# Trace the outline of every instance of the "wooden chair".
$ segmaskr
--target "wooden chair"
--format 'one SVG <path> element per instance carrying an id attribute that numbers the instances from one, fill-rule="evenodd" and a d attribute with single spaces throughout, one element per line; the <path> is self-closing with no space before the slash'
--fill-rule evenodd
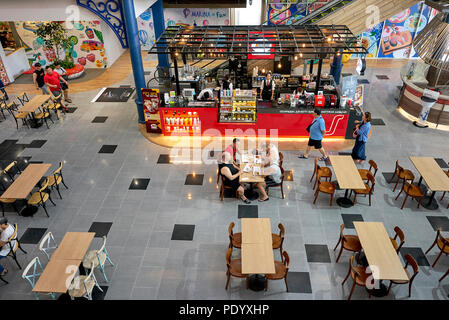
<path id="1" fill-rule="evenodd" d="M 280 229 L 279 235 L 272 233 L 272 248 L 275 249 L 279 249 L 280 251 L 281 259 L 283 262 L 283 244 L 285 233 L 285 228 L 282 223 L 279 223 L 278 225 L 279 231 Z"/>
<path id="2" fill-rule="evenodd" d="M 6 107 L 8 110 L 12 110 L 17 111 L 18 109 L 18 105 L 15 101 L 11 101 L 10 103 L 6 105 Z"/>
<path id="3" fill-rule="evenodd" d="M 47 258 L 50 262 L 50 255 L 49 253 L 50 251 L 58 248 L 58 245 L 51 232 L 48 232 L 42 239 L 40 243 L 39 244 L 39 250 L 43 252 L 47 257 Z"/>
<path id="4" fill-rule="evenodd" d="M 345 228 L 345 224 L 341 224 L 340 229 L 340 234 L 339 239 L 333 251 L 337 249 L 338 245 L 341 244 L 340 250 L 336 261 L 337 264 L 342 253 L 343 249 L 360 254 L 362 247 L 358 236 L 354 235 L 344 235 L 343 232 Z"/>
<path id="5" fill-rule="evenodd" d="M 311 183 L 314 177 L 317 173 L 318 172 L 320 173 L 321 177 L 326 178 L 326 182 L 329 177 L 329 182 L 332 176 L 332 172 L 330 168 L 328 167 L 322 167 L 318 165 L 318 160 L 319 159 L 315 158 L 314 163 L 314 169 L 313 174 L 310 180 Z M 313 187 L 313 191 L 315 189 L 317 182 L 317 180 L 316 179 Z"/>
<path id="6" fill-rule="evenodd" d="M 65 183 L 64 180 L 62 173 L 62 171 L 63 163 L 61 162 L 60 161 L 58 169 L 55 170 L 52 174 L 52 175 L 47 177 L 48 181 L 48 187 L 52 188 L 50 189 L 56 188 L 57 191 L 61 199 L 62 199 L 62 197 L 60 193 L 59 184 L 61 184 L 62 183 L 65 187 L 67 190 L 68 188 Z"/>
<path id="7" fill-rule="evenodd" d="M 354 256 L 351 256 L 350 259 L 349 270 L 347 275 L 342 283 L 343 286 L 344 284 L 350 275 L 353 280 L 353 284 L 348 298 L 349 301 L 351 298 L 356 285 L 366 287 L 366 282 L 368 278 L 371 274 L 367 272 L 367 268 L 362 266 L 355 266 L 353 265 L 354 261 Z M 374 285 L 373 288 L 369 289 L 369 297 L 370 299 L 373 291 Z"/>
<path id="8" fill-rule="evenodd" d="M 330 204 L 332 207 L 332 203 L 336 187 L 335 186 L 331 181 L 327 182 L 328 181 L 321 181 L 321 176 L 319 172 L 318 171 L 316 177 L 318 184 L 318 186 L 315 193 L 315 196 L 313 204 L 316 204 L 316 201 L 320 192 L 327 194 L 330 194 L 331 198 L 330 199 Z"/>
<path id="9" fill-rule="evenodd" d="M 265 287 L 265 291 L 267 291 L 268 287 L 268 280 L 279 280 L 284 279 L 286 287 L 286 291 L 289 292 L 287 278 L 287 276 L 289 268 L 289 263 L 290 261 L 288 253 L 285 251 L 283 251 L 282 256 L 282 261 L 274 261 L 275 263 L 275 273 L 273 274 L 266 274 Z"/>
<path id="10" fill-rule="evenodd" d="M 266 192 L 268 196 L 269 194 L 269 189 L 271 188 L 275 188 L 279 187 L 281 191 L 282 199 L 285 199 L 285 196 L 283 190 L 283 184 L 285 176 L 285 172 L 282 166 L 280 166 L 281 174 L 281 183 L 277 184 L 271 184 L 266 186 Z"/>
<path id="11" fill-rule="evenodd" d="M 449 238 L 444 238 L 442 234 L 441 233 L 441 228 L 438 228 L 436 237 L 433 243 L 425 253 L 426 254 L 436 245 L 437 245 L 440 251 L 440 252 L 432 265 L 433 268 L 443 253 L 448 256 L 449 252 Z"/>
<path id="12" fill-rule="evenodd" d="M 444 192 L 440 200 L 441 201 L 442 201 L 446 194 L 446 192 Z M 444 172 L 446 173 L 446 174 L 449 178 L 449 170 Z M 447 207 L 449 210 L 449 203 Z"/>
<path id="13" fill-rule="evenodd" d="M 2 102 L 1 104 L 0 102 L 0 111 L 4 119 L 6 120 L 6 117 L 4 112 L 9 110 L 7 109 L 6 104 L 7 103 Z"/>
<path id="14" fill-rule="evenodd" d="M 411 181 L 412 184 L 415 178 L 413 173 L 409 170 L 405 169 L 399 165 L 399 161 L 397 159 L 396 164 L 396 165 L 394 173 L 392 177 L 388 183 L 392 183 L 395 176 L 396 178 L 397 176 L 397 180 L 393 190 L 394 193 L 400 180 L 407 181 Z"/>
<path id="15" fill-rule="evenodd" d="M 44 271 L 43 267 L 42 266 L 38 257 L 33 258 L 30 262 L 25 268 L 22 274 L 22 278 L 28 282 L 31 286 L 31 289 L 34 289 L 35 285 L 37 282 L 39 278 Z M 34 296 L 35 296 L 36 300 L 39 300 L 39 293 L 37 292 L 33 292 Z M 55 297 L 55 294 L 50 292 L 51 293 L 46 293 L 51 296 L 54 301 Z"/>
<path id="16" fill-rule="evenodd" d="M 60 103 L 56 102 L 49 102 L 47 106 L 47 107 L 49 111 L 53 111 L 55 115 L 59 118 L 58 114 L 58 110 L 62 108 Z M 63 109 L 64 114 L 65 113 L 65 109 Z"/>
<path id="17" fill-rule="evenodd" d="M 20 270 L 21 269 L 22 269 L 17 259 L 17 255 L 16 253 L 19 248 L 23 253 L 27 254 L 27 252 L 22 248 L 19 240 L 17 235 L 18 231 L 18 227 L 17 224 L 14 224 L 14 232 L 8 240 L 8 242 L 4 245 L 9 247 L 10 250 L 7 256 L 9 256 L 13 258 Z M 13 241 L 16 241 L 15 245 L 12 244 Z"/>
<path id="18" fill-rule="evenodd" d="M 242 238 L 242 234 L 241 232 L 237 233 L 233 233 L 233 229 L 235 225 L 234 222 L 231 222 L 228 228 L 229 240 L 230 238 L 229 248 L 236 248 L 240 249 L 241 248 Z"/>
<path id="19" fill-rule="evenodd" d="M 19 129 L 18 124 L 18 119 L 21 120 L 22 120 L 22 124 L 26 125 L 29 130 L 30 127 L 28 123 L 28 120 L 26 119 L 29 113 L 27 112 L 19 112 L 15 113 L 15 111 L 11 109 L 8 109 L 8 110 L 13 117 L 16 123 L 17 130 Z"/>
<path id="20" fill-rule="evenodd" d="M 350 197 L 354 191 L 354 199 L 353 201 L 355 205 L 356 203 L 356 199 L 358 194 L 363 195 L 366 197 L 368 194 L 369 198 L 369 206 L 371 206 L 371 198 L 374 191 L 375 181 L 375 179 L 373 175 L 369 172 L 368 171 L 367 176 L 368 183 L 365 183 L 365 189 L 359 189 L 351 190 L 350 195 Z"/>
<path id="21" fill-rule="evenodd" d="M 224 178 L 225 177 L 221 176 L 221 181 L 222 179 L 220 190 L 219 196 L 221 201 L 223 201 L 224 195 L 225 188 L 226 189 L 233 190 L 233 188 L 225 185 L 224 182 Z M 237 199 L 240 197 L 238 197 L 238 193 L 236 190 L 235 194 Z"/>
<path id="22" fill-rule="evenodd" d="M 407 182 L 407 180 L 404 180 L 403 185 L 401 190 L 395 199 L 396 200 L 398 199 L 402 192 L 405 192 L 405 197 L 401 207 L 401 211 L 402 210 L 405 204 L 408 197 L 417 198 L 419 199 L 418 202 L 417 208 L 421 207 L 420 206 L 421 201 L 424 194 L 421 188 L 417 185 L 410 183 Z"/>
<path id="23" fill-rule="evenodd" d="M 370 166 L 368 170 L 366 169 L 360 169 L 358 170 L 363 181 L 364 179 L 364 181 L 368 180 L 368 173 L 370 173 L 375 177 L 377 173 L 378 169 L 377 163 L 373 160 L 369 160 L 369 162 Z M 372 171 L 374 168 L 374 172 Z"/>
<path id="24" fill-rule="evenodd" d="M 44 209 L 47 216 L 48 217 L 49 217 L 48 212 L 46 207 L 46 203 L 49 199 L 55 207 L 56 205 L 51 198 L 50 194 L 47 190 L 48 186 L 48 178 L 47 178 L 38 192 L 36 192 L 32 195 L 28 201 L 28 205 L 42 206 Z"/>
<path id="25" fill-rule="evenodd" d="M 26 93 L 24 92 L 20 93 L 17 97 L 17 98 L 22 105 L 23 107 L 25 104 L 25 102 L 29 102 L 29 99 Z"/>
<path id="26" fill-rule="evenodd" d="M 227 273 L 226 271 L 227 278 L 226 285 L 225 289 L 227 290 L 231 276 L 239 278 L 245 278 L 246 280 L 246 287 L 248 290 L 249 284 L 249 280 L 248 275 L 244 274 L 242 274 L 241 265 L 241 259 L 231 259 L 232 252 L 232 248 L 228 248 L 226 256 Z"/>
<path id="27" fill-rule="evenodd" d="M 5 209 L 4 205 L 7 204 L 11 204 L 17 213 L 20 215 L 20 213 L 16 205 L 16 203 L 17 199 L 0 199 L 0 205 L 2 209 L 2 214 L 4 218 L 5 214 Z"/>
<path id="28" fill-rule="evenodd" d="M 48 107 L 48 105 L 44 105 L 40 107 L 41 112 L 35 115 L 34 118 L 38 120 L 44 119 L 42 120 L 44 120 L 47 127 L 48 128 L 49 128 L 48 124 L 47 119 L 50 119 L 54 124 L 54 121 L 53 121 L 50 113 Z"/>
<path id="29" fill-rule="evenodd" d="M 405 236 L 402 230 L 397 226 L 394 228 L 395 234 L 394 238 L 389 237 L 397 253 L 399 253 L 400 250 L 405 242 Z M 398 245 L 397 240 L 399 237 L 400 242 Z"/>
<path id="30" fill-rule="evenodd" d="M 419 272 L 418 264 L 414 258 L 409 254 L 407 254 L 403 257 L 406 261 L 404 268 L 409 280 L 399 281 L 401 280 L 394 280 L 390 281 L 390 284 L 388 290 L 388 294 L 389 294 L 393 283 L 396 284 L 409 284 L 409 295 L 407 296 L 411 297 L 411 293 L 412 285 L 414 279 Z M 408 270 L 408 266 L 411 266 L 413 270 L 413 274 L 411 276 Z"/>
<path id="31" fill-rule="evenodd" d="M 3 173 L 4 175 L 8 175 L 11 180 L 14 181 L 14 178 L 17 173 L 21 173 L 21 171 L 18 165 L 17 166 L 17 161 L 12 161 L 8 166 L 4 168 Z M 14 172 L 12 171 L 15 170 Z"/>
<path id="32" fill-rule="evenodd" d="M 282 152 L 279 152 L 279 166 L 281 167 L 283 166 L 284 156 Z"/>
<path id="33" fill-rule="evenodd" d="M 103 276 L 106 282 L 109 282 L 105 272 L 105 262 L 108 261 L 111 266 L 115 266 L 114 265 L 110 257 L 106 248 L 106 240 L 107 240 L 106 236 L 103 236 L 103 243 L 100 249 L 96 250 L 92 250 L 87 253 L 84 258 L 82 263 L 84 268 L 86 269 L 95 268 L 99 266 Z"/>

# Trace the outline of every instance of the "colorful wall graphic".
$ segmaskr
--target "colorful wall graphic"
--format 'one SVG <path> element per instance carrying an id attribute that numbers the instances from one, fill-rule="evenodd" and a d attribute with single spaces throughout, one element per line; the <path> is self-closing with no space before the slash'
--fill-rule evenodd
<path id="1" fill-rule="evenodd" d="M 358 37 L 361 41 L 362 45 L 367 49 L 369 53 L 368 52 L 367 58 L 374 58 L 378 56 L 378 53 L 380 41 L 384 23 L 382 22 L 372 28 L 367 30 L 358 36 Z M 354 55 L 354 58 L 358 58 L 358 56 Z"/>
<path id="2" fill-rule="evenodd" d="M 5 86 L 8 84 L 9 84 L 9 79 L 6 72 L 3 62 L 0 56 L 0 78 Z"/>
<path id="3" fill-rule="evenodd" d="M 185 26 L 192 25 L 196 26 L 219 25 L 230 25 L 230 13 L 229 9 L 205 8 L 169 8 L 164 10 L 165 26 L 183 25 Z M 153 45 L 155 40 L 153 20 L 151 9 L 148 9 L 137 18 L 137 22 L 139 30 L 139 38 L 141 43 L 142 49 L 147 50 Z"/>
<path id="4" fill-rule="evenodd" d="M 73 59 L 73 62 L 82 65 L 86 68 L 107 68 L 107 58 L 104 47 L 104 43 L 101 28 L 99 21 L 78 21 L 73 24 L 74 29 L 67 29 L 68 36 L 72 43 L 72 46 L 69 51 Z M 44 40 L 36 36 L 36 31 L 38 27 L 42 22 L 26 21 L 14 22 L 19 35 L 24 43 L 27 56 L 31 65 L 38 62 L 43 66 L 54 63 L 57 54 L 51 50 L 46 49 L 43 45 Z M 60 55 L 64 55 L 63 51 Z"/>
<path id="5" fill-rule="evenodd" d="M 307 14 L 312 12 L 320 8 L 326 4 L 331 0 L 308 0 L 306 4 L 306 2 L 296 3 L 298 1 L 292 0 L 288 1 L 282 0 L 270 0 L 267 6 L 268 25 L 285 24 L 290 24 L 302 18 Z"/>

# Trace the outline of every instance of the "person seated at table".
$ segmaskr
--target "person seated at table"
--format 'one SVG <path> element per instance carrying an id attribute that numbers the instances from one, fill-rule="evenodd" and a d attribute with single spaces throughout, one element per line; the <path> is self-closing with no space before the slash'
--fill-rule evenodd
<path id="1" fill-rule="evenodd" d="M 233 143 L 226 147 L 225 151 L 223 152 L 228 152 L 232 157 L 235 162 L 236 160 L 236 155 L 238 154 L 240 155 L 241 153 L 239 149 L 239 144 L 240 140 L 238 138 L 234 138 L 233 141 Z"/>
<path id="2" fill-rule="evenodd" d="M 1 233 L 0 238 L 0 260 L 6 257 L 9 253 L 11 249 L 10 245 L 8 243 L 9 238 L 14 234 L 14 227 L 10 224 L 8 222 L 7 218 L 2 217 L 4 218 L 0 218 L 0 229 Z M 1 265 L 0 266 L 0 275 L 3 276 L 9 271 Z M 12 240 L 11 244 L 13 248 L 16 246 L 17 240 Z"/>
<path id="3" fill-rule="evenodd" d="M 224 152 L 222 155 L 222 163 L 218 164 L 220 174 L 223 178 L 223 182 L 225 186 L 230 187 L 234 190 L 233 191 L 238 193 L 239 197 L 243 202 L 248 204 L 252 202 L 246 198 L 244 194 L 244 190 L 243 186 L 239 182 L 239 176 L 244 172 L 240 168 L 233 163 L 232 157 L 230 153 Z"/>
<path id="4" fill-rule="evenodd" d="M 273 144 L 267 143 L 262 146 L 263 149 L 265 149 L 265 155 L 262 154 L 262 160 L 263 174 L 265 177 L 265 182 L 257 183 L 256 186 L 260 192 L 259 202 L 268 201 L 269 199 L 265 189 L 268 186 L 272 186 L 280 184 L 282 181 L 281 177 L 282 175 L 280 168 L 280 160 L 278 148 Z"/>

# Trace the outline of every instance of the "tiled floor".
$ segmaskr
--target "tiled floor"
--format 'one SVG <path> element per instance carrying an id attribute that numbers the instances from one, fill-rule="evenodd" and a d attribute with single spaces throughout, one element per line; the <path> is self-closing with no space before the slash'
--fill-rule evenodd
<path id="1" fill-rule="evenodd" d="M 100 235 L 107 233 L 107 249 L 115 266 L 106 265 L 107 283 L 99 271 L 95 274 L 105 292 L 97 298 L 115 299 L 345 299 L 349 292 L 349 283 L 342 288 L 341 283 L 347 272 L 350 253 L 344 250 L 338 264 L 333 249 L 338 240 L 340 223 L 348 223 L 345 233 L 356 234 L 350 225 L 352 220 L 382 221 L 391 237 L 395 226 L 400 226 L 405 234 L 405 243 L 401 254 L 414 253 L 420 265 L 420 272 L 414 281 L 411 299 L 447 299 L 449 277 L 438 284 L 438 280 L 449 267 L 449 258 L 443 255 L 434 268 L 430 268 L 438 253 L 435 248 L 427 255 L 423 255 L 435 238 L 435 226 L 447 227 L 448 212 L 446 208 L 449 197 L 440 202 L 441 193 L 436 194 L 441 208 L 434 211 L 416 208 L 416 202 L 409 199 L 404 210 L 400 210 L 401 200 L 394 201 L 393 184 L 388 184 L 381 173 L 393 172 L 395 159 L 419 176 L 409 160 L 409 155 L 430 156 L 448 161 L 447 132 L 418 129 L 398 114 L 395 101 L 396 86 L 400 85 L 399 69 L 368 69 L 364 78 L 371 82 L 365 86 L 365 110 L 370 111 L 374 118 L 383 119 L 389 126 L 376 126 L 367 145 L 367 157 L 378 162 L 379 170 L 371 208 L 362 197 L 356 206 L 346 209 L 334 205 L 329 208 L 329 197 L 319 196 L 316 206 L 312 204 L 313 194 L 309 181 L 314 161 L 297 159 L 298 150 L 284 151 L 284 167 L 295 177 L 284 182 L 285 200 L 274 189 L 269 201 L 262 203 L 254 201 L 249 206 L 231 196 L 220 202 L 216 180 L 216 164 L 169 164 L 169 149 L 151 143 L 138 132 L 136 107 L 132 99 L 125 103 L 89 103 L 99 93 L 95 91 L 73 94 L 70 106 L 77 111 L 65 115 L 48 129 L 44 126 L 37 129 L 17 128 L 10 117 L 0 123 L 0 166 L 19 157 L 28 157 L 28 161 L 52 163 L 52 171 L 63 161 L 63 174 L 69 189 L 61 188 L 63 199 L 53 196 L 56 206 L 48 205 L 49 219 L 41 208 L 32 218 L 20 217 L 9 207 L 5 215 L 19 226 L 19 240 L 30 227 L 25 237 L 37 242 L 42 228 L 52 232 L 58 244 L 67 231 L 88 231 L 93 225 Z M 270 281 L 268 291 L 255 292 L 246 290 L 243 279 L 232 279 L 229 290 L 225 290 L 226 273 L 225 256 L 229 241 L 228 228 L 230 222 L 235 222 L 235 232 L 241 231 L 239 217 L 246 216 L 271 218 L 273 232 L 278 233 L 278 224 L 282 222 L 286 230 L 283 248 L 291 256 L 288 280 L 290 292 L 286 292 L 284 281 Z M 21 277 L 21 272 L 10 258 L 0 261 L 10 270 L 6 277 L 8 285 L 0 284 L 0 299 L 34 299 L 29 286 Z M 17 252 L 22 267 L 38 255 L 45 267 L 47 260 L 35 244 L 23 243 L 26 253 Z M 394 286 L 388 297 L 371 299 L 408 299 L 407 286 Z M 352 299 L 369 299 L 366 290 L 357 287 Z M 97 153 L 105 145 L 118 145 L 113 154 Z M 98 249 L 102 243 L 102 238 L 95 237 L 90 249 Z M 95 117 L 108 117 L 104 123 L 91 123 Z M 376 81 L 379 74 L 389 75 L 389 81 Z M 133 85 L 131 74 L 127 80 L 116 85 Z M 232 256 L 240 257 L 240 250 L 235 249 Z M 279 250 L 274 250 L 275 259 L 280 260 Z M 337 190 L 337 198 L 345 193 Z M 45 294 L 40 299 L 50 299 Z M 367 168 L 367 163 L 359 167 Z"/>

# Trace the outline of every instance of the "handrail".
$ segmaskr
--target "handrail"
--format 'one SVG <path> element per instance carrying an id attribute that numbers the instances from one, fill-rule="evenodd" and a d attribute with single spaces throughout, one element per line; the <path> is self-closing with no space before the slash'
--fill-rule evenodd
<path id="1" fill-rule="evenodd" d="M 298 25 L 306 23 L 316 17 L 337 5 L 343 2 L 351 2 L 354 0 L 335 0 L 329 2 L 325 5 L 317 10 L 295 22 Z M 341 8 L 342 7 L 338 8 L 337 9 L 337 10 Z M 317 19 L 320 20 L 321 18 Z"/>

